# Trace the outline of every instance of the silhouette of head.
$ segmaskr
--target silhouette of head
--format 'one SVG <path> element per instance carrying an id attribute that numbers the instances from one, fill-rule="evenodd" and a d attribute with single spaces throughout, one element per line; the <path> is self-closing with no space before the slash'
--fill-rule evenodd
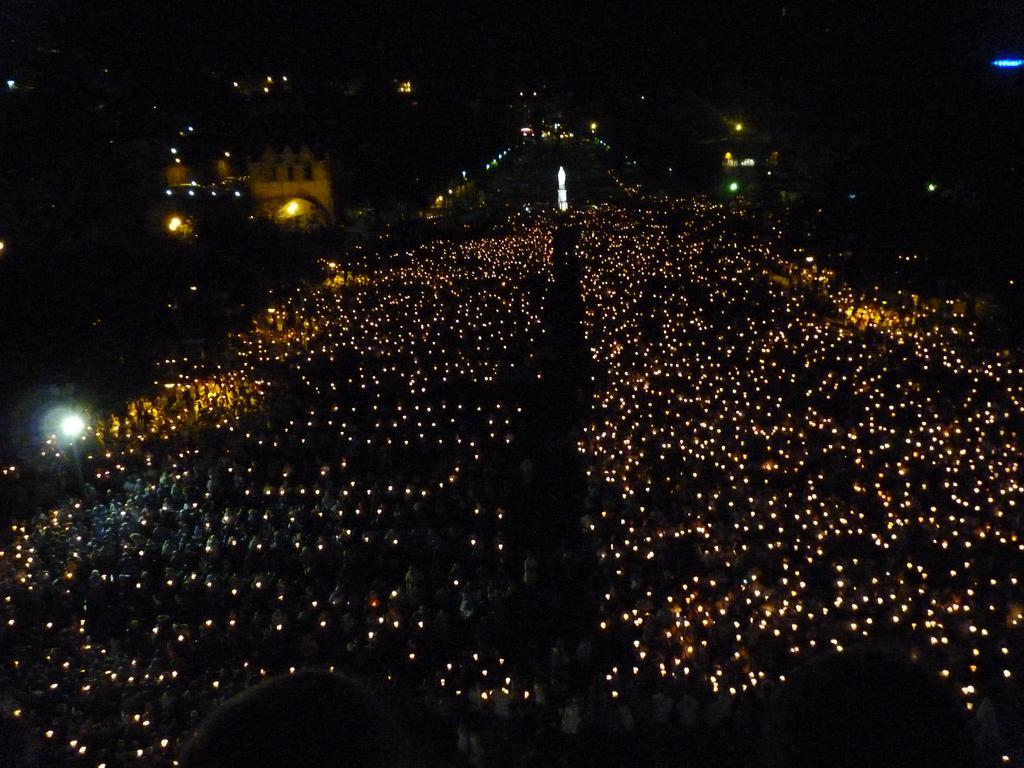
<path id="1" fill-rule="evenodd" d="M 405 736 L 384 704 L 367 688 L 341 676 L 321 671 L 309 670 L 269 680 L 245 691 L 222 705 L 207 718 L 182 750 L 181 765 L 186 768 L 359 768 L 384 767 L 407 768 L 411 763 Z"/>
<path id="2" fill-rule="evenodd" d="M 18 721 L 0 715 L 0 766 L 15 768 L 25 768 L 36 765 L 35 756 L 29 748 L 24 729 Z"/>
<path id="3" fill-rule="evenodd" d="M 875 651 L 856 651 L 826 657 L 799 670 L 773 700 L 768 738 L 773 767 L 799 768 L 849 766 L 859 768 L 964 768 L 974 765 L 975 755 L 964 711 L 938 679 L 901 657 Z"/>

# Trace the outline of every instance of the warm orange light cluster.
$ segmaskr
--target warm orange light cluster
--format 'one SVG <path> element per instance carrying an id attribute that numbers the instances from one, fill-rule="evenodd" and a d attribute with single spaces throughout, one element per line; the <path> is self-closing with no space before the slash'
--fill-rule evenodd
<path id="1" fill-rule="evenodd" d="M 480 641 L 472 611 L 499 607 L 509 583 L 535 588 L 537 561 L 506 562 L 505 511 L 487 491 L 496 462 L 521 435 L 521 384 L 540 381 L 537 357 L 552 283 L 553 211 L 509 218 L 485 237 L 433 241 L 373 262 L 354 252 L 325 263 L 325 279 L 277 296 L 244 331 L 228 336 L 215 362 L 175 357 L 162 362 L 163 383 L 100 426 L 104 454 L 87 459 L 89 478 L 112 491 L 101 504 L 74 499 L 13 526 L 0 552 L 0 620 L 10 644 L 11 708 L 64 763 L 87 766 L 111 729 L 127 754 L 147 764 L 170 766 L 183 729 L 164 701 L 228 696 L 275 670 L 260 655 L 275 647 L 281 671 L 359 653 L 389 684 L 398 678 L 433 697 L 471 702 L 475 717 L 505 720 L 509 710 L 541 714 L 558 649 L 534 664 L 509 662 L 519 638 Z M 853 288 L 774 236 L 751 239 L 745 212 L 698 200 L 653 199 L 620 181 L 630 205 L 576 209 L 564 220 L 579 231 L 584 336 L 596 372 L 578 447 L 587 470 L 587 508 L 580 510 L 586 546 L 574 553 L 593 575 L 599 602 L 589 638 L 609 662 L 579 688 L 627 707 L 649 684 L 717 712 L 743 694 L 779 685 L 802 659 L 877 640 L 934 668 L 970 708 L 1021 678 L 1022 449 L 1016 426 L 1024 409 L 1024 366 L 1018 353 L 988 349 L 960 310 Z M 115 588 L 152 614 L 145 622 L 115 615 L 102 628 L 93 617 Z M 428 590 L 416 564 L 444 550 L 444 569 Z M 454 621 L 467 640 L 432 648 L 435 626 Z M 66 714 L 42 722 L 25 702 Z M 332 566 L 329 583 L 309 575 L 323 561 Z"/>

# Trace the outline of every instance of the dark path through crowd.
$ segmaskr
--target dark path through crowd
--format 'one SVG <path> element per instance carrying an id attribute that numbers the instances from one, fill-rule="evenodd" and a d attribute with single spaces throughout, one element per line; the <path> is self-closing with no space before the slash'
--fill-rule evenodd
<path id="1" fill-rule="evenodd" d="M 521 495 L 509 531 L 510 540 L 519 543 L 529 562 L 537 561 L 538 577 L 547 581 L 543 604 L 531 604 L 531 615 L 523 617 L 539 648 L 561 645 L 575 649 L 597 621 L 591 596 L 596 587 L 592 569 L 587 568 L 589 546 L 582 535 L 579 519 L 585 506 L 586 490 L 585 464 L 579 449 L 587 403 L 593 388 L 591 359 L 586 351 L 582 326 L 583 310 L 579 282 L 583 274 L 575 247 L 579 238 L 579 230 L 563 224 L 552 235 L 552 280 L 542 318 L 545 332 L 537 345 L 538 377 L 523 395 L 524 418 L 519 441 Z"/>

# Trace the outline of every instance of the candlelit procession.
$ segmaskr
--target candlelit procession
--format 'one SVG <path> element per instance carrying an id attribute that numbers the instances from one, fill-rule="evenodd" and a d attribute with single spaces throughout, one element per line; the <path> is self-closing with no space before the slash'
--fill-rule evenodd
<path id="1" fill-rule="evenodd" d="M 853 768 L 999 768 L 1024 764 L 1024 300 L 1021 290 L 1024 14 L 1004 0 L 921 14 L 896 5 L 853 10 L 807 2 L 577 6 L 423 7 L 403 3 L 103 5 L 9 2 L 0 8 L 0 146 L 0 686 L 0 768 L 604 768 Z"/>

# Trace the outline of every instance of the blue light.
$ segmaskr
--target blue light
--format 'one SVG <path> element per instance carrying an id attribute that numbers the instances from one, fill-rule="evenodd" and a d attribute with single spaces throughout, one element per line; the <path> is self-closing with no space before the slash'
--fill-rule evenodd
<path id="1" fill-rule="evenodd" d="M 999 68 L 1019 68 L 1024 66 L 1024 58 L 1007 58 L 1003 59 L 996 59 L 991 62 L 992 66 Z"/>

